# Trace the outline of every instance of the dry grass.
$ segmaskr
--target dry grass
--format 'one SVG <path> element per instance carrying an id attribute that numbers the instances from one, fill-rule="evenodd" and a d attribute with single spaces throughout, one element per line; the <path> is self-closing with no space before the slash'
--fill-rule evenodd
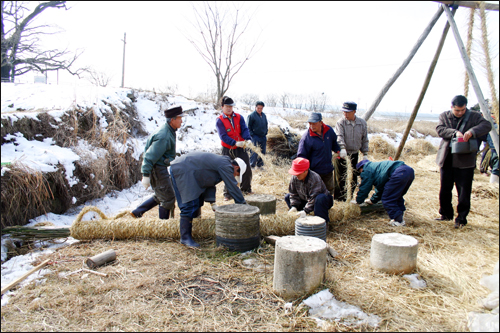
<path id="1" fill-rule="evenodd" d="M 9 331 L 120 331 L 318 331 L 315 320 L 307 316 L 307 309 L 299 305 L 304 298 L 294 300 L 292 312 L 284 309 L 285 301 L 272 292 L 274 248 L 264 243 L 259 249 L 246 257 L 216 247 L 213 238 L 201 239 L 201 250 L 186 248 L 174 240 L 94 240 L 63 248 L 47 256 L 55 262 L 42 285 L 31 284 L 19 290 L 2 309 L 2 330 Z M 401 229 L 390 227 L 386 213 L 349 213 L 349 204 L 336 202 L 330 212 L 331 222 L 327 241 L 340 255 L 341 261 L 329 259 L 324 283 L 317 291 L 327 288 L 340 300 L 359 307 L 364 311 L 382 317 L 380 331 L 467 331 L 467 312 L 481 310 L 477 302 L 490 292 L 478 284 L 482 274 L 490 274 L 499 256 L 498 228 L 499 224 L 498 188 L 488 184 L 488 178 L 477 174 L 473 187 L 473 202 L 468 225 L 463 229 L 455 230 L 452 222 L 433 221 L 438 214 L 439 173 L 418 164 L 422 156 L 402 156 L 415 169 L 416 179 L 405 198 L 408 210 L 405 217 L 408 226 Z M 410 289 L 409 282 L 399 276 L 380 273 L 369 266 L 371 238 L 377 233 L 400 232 L 415 237 L 419 242 L 417 272 L 427 283 L 427 289 Z M 273 166 L 265 155 L 265 171 L 254 171 L 252 185 L 254 192 L 272 194 L 278 198 L 275 225 L 271 224 L 273 217 L 261 217 L 261 226 L 281 227 L 283 234 L 294 233 L 287 226 L 287 208 L 283 199 L 288 187 L 290 162 Z M 117 259 L 113 264 L 100 268 L 108 277 L 73 275 L 65 279 L 61 275 L 80 269 L 84 259 L 112 248 L 117 251 Z M 356 331 L 373 330 L 369 327 L 351 327 L 332 322 L 325 331 Z M 207 205 L 202 208 L 202 219 L 213 219 L 214 214 Z M 159 214 L 155 208 L 145 215 L 146 219 L 155 220 Z M 386 159 L 388 155 L 369 152 L 374 160 Z M 222 204 L 222 184 L 218 184 L 217 203 Z M 252 264 L 245 259 L 254 259 Z"/>

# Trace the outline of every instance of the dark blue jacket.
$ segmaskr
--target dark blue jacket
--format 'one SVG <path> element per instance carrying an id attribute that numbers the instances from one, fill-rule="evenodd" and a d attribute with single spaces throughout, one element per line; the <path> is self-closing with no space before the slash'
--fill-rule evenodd
<path id="1" fill-rule="evenodd" d="M 251 136 L 265 137 L 267 135 L 268 131 L 268 124 L 266 115 L 265 115 L 263 111 L 260 116 L 257 111 L 253 111 L 247 118 L 247 125 Z"/>
<path id="2" fill-rule="evenodd" d="M 337 142 L 337 136 L 333 128 L 323 123 L 323 138 L 320 137 L 309 129 L 306 133 L 304 133 L 299 143 L 297 157 L 307 158 L 310 162 L 310 169 L 319 174 L 326 174 L 332 172 L 334 168 L 332 162 L 332 151 L 337 152 L 341 150 Z"/>
<path id="3" fill-rule="evenodd" d="M 373 186 L 375 186 L 375 192 L 370 200 L 374 203 L 376 203 L 381 200 L 385 185 L 394 171 L 400 166 L 406 164 L 401 161 L 394 161 L 386 160 L 388 161 L 374 162 L 368 162 L 363 166 L 363 170 L 360 175 L 361 179 L 359 190 L 357 194 L 356 200 L 358 204 L 362 204 L 369 194 Z"/>

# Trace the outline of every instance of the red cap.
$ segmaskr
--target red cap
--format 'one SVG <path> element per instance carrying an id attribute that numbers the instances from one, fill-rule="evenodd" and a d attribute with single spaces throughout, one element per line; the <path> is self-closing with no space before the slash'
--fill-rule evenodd
<path id="1" fill-rule="evenodd" d="M 304 172 L 309 169 L 310 164 L 309 160 L 304 158 L 299 157 L 295 159 L 294 159 L 292 163 L 292 167 L 290 168 L 288 172 L 293 175 L 298 175 Z"/>

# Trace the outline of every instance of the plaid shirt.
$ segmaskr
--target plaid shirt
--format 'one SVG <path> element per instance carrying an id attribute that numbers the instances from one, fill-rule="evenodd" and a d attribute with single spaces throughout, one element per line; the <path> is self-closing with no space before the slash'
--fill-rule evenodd
<path id="1" fill-rule="evenodd" d="M 330 194 L 322 180 L 320 176 L 315 172 L 310 169 L 307 177 L 302 181 L 298 180 L 297 176 L 292 176 L 289 184 L 290 202 L 291 206 L 299 207 L 302 201 L 308 201 L 303 210 L 308 214 L 313 211 L 316 197 L 320 194 L 324 194 L 328 195 Z"/>
<path id="2" fill-rule="evenodd" d="M 369 142 L 367 134 L 367 124 L 365 120 L 357 116 L 354 121 L 349 121 L 344 118 L 340 119 L 336 124 L 335 129 L 337 136 L 337 141 L 340 147 L 346 149 L 347 153 L 351 154 L 356 153 L 360 150 L 363 154 L 367 154 L 369 150 Z"/>

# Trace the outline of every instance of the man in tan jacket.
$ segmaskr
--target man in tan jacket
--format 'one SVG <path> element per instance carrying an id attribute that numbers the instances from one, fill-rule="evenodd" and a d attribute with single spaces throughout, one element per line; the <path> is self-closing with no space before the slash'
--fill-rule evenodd
<path id="1" fill-rule="evenodd" d="M 435 220 L 442 221 L 452 220 L 454 217 L 454 212 L 452 204 L 452 191 L 454 186 L 456 186 L 458 194 L 457 216 L 455 220 L 455 228 L 463 228 L 467 223 L 467 216 L 470 210 L 471 193 L 474 171 L 476 166 L 477 152 L 473 152 L 461 154 L 452 154 L 450 143 L 453 137 L 461 138 L 466 142 L 486 134 L 491 130 L 492 126 L 480 113 L 467 109 L 467 97 L 460 95 L 453 97 L 451 111 L 446 111 L 440 114 L 439 122 L 436 128 L 437 134 L 442 138 L 437 155 L 436 162 L 440 168 L 440 178 L 441 186 L 439 196 L 440 207 L 439 212 L 441 216 Z"/>

